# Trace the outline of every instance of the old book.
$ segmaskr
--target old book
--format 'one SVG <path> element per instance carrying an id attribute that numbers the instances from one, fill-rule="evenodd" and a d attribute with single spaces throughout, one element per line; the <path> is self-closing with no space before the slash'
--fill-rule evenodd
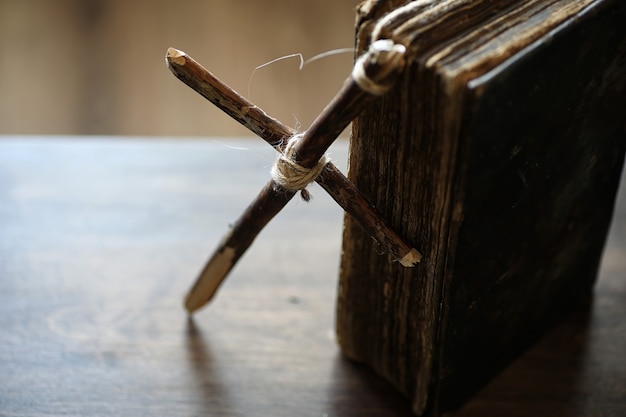
<path id="1" fill-rule="evenodd" d="M 390 0 L 365 2 L 358 8 L 357 45 L 360 50 L 375 38 L 389 37 L 410 47 L 410 64 L 398 86 L 358 118 L 353 127 L 349 177 L 425 257 L 416 268 L 405 268 L 381 255 L 376 245 L 352 219 L 346 216 L 337 312 L 337 333 L 345 356 L 363 362 L 409 397 L 417 415 L 437 415 L 457 407 L 562 317 L 591 294 L 610 221 L 626 145 L 626 2 L 619 0 L 423 0 L 408 3 Z"/>

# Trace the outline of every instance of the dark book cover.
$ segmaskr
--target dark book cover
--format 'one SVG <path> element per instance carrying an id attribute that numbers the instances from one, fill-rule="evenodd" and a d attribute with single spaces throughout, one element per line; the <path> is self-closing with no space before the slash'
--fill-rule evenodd
<path id="1" fill-rule="evenodd" d="M 413 60 L 400 85 L 356 120 L 353 128 L 349 176 L 383 214 L 424 254 L 423 262 L 415 268 L 404 268 L 386 258 L 353 220 L 346 216 L 337 316 L 338 339 L 346 356 L 371 367 L 411 399 L 415 413 L 435 415 L 458 407 L 495 374 L 591 294 L 610 222 L 626 146 L 626 3 L 617 0 L 577 1 L 491 2 L 468 1 L 428 2 L 403 18 L 411 24 L 401 30 L 390 29 L 386 36 L 405 36 L 412 30 L 420 33 L 409 41 Z M 382 1 L 362 4 L 357 34 L 361 47 L 369 42 L 375 22 L 401 4 Z"/>

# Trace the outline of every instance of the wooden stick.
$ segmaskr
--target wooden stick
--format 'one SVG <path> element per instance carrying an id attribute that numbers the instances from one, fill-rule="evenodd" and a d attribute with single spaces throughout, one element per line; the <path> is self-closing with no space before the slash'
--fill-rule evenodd
<path id="1" fill-rule="evenodd" d="M 276 119 L 269 116 L 261 109 L 247 100 L 229 87 L 185 53 L 170 47 L 166 59 L 169 67 L 175 76 L 257 135 L 281 152 L 287 142 L 296 132 Z M 366 231 L 383 247 L 384 251 L 407 267 L 415 266 L 421 258 L 414 248 L 398 235 L 388 223 L 369 202 L 365 196 L 345 177 L 337 167 L 329 162 L 320 176 L 316 180 L 343 209 L 357 220 Z M 412 257 L 407 254 L 416 255 Z"/>
<path id="2" fill-rule="evenodd" d="M 170 70 L 176 77 L 208 100 L 242 125 L 280 151 L 284 149 L 283 144 L 297 132 L 268 115 L 261 109 L 242 96 L 225 84 L 183 51 L 173 48 L 169 48 L 166 55 L 166 62 Z"/>
<path id="3" fill-rule="evenodd" d="M 274 182 L 270 180 L 261 191 L 257 197 L 248 207 L 224 237 L 189 291 L 185 298 L 185 307 L 190 314 L 203 306 L 213 298 L 219 286 L 262 229 L 293 197 L 297 193 L 284 190 L 279 190 Z"/>
<path id="4" fill-rule="evenodd" d="M 388 89 L 404 64 L 403 58 L 399 64 L 397 50 L 391 56 L 385 45 L 381 50 L 375 50 L 360 60 L 360 67 L 356 67 L 352 77 L 348 79 L 341 91 L 316 120 L 294 147 L 294 153 L 299 164 L 308 168 L 314 166 L 334 140 L 354 117 L 373 99 Z M 186 308 L 191 312 L 208 302 L 232 267 L 265 225 L 293 196 L 296 192 L 285 190 L 273 181 L 270 181 L 233 227 L 209 261 L 187 297 Z M 293 135 L 294 131 L 267 115 L 260 109 L 232 90 L 183 52 L 170 48 L 166 57 L 169 67 L 177 77 L 276 148 L 281 151 L 286 138 Z M 332 164 L 327 164 L 317 181 L 345 210 L 354 216 L 385 249 L 405 266 L 413 266 L 421 260 L 421 255 L 397 235 L 351 182 Z"/>

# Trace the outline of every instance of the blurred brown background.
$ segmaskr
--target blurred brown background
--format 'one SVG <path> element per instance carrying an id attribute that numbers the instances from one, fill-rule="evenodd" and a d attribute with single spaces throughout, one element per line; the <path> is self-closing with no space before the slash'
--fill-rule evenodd
<path id="1" fill-rule="evenodd" d="M 246 96 L 250 77 L 255 67 L 280 56 L 300 52 L 306 59 L 325 51 L 353 46 L 354 9 L 360 0 L 307 1 L 271 0 L 0 0 L 0 134 L 78 134 L 188 136 L 229 135 L 250 135 L 175 78 L 166 67 L 163 57 L 171 45 L 188 53 L 224 81 Z M 292 127 L 299 123 L 306 127 L 334 94 L 350 71 L 353 55 L 349 53 L 323 59 L 298 70 L 299 59 L 285 60 L 257 71 L 251 81 L 250 99 L 268 112 Z"/>

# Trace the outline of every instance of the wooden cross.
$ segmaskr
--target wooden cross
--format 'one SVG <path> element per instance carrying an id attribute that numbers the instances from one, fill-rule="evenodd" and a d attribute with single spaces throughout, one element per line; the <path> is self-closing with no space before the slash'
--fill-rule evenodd
<path id="1" fill-rule="evenodd" d="M 374 42 L 356 62 L 352 73 L 338 93 L 307 130 L 300 134 L 270 116 L 219 80 L 184 52 L 169 47 L 166 56 L 166 61 L 170 69 L 179 79 L 271 145 L 282 154 L 272 169 L 272 178 L 224 237 L 185 298 L 185 307 L 190 314 L 209 302 L 216 292 L 218 287 L 264 226 L 301 190 L 304 199 L 308 201 L 308 194 L 305 189 L 308 182 L 317 181 L 345 211 L 352 215 L 389 255 L 406 267 L 414 266 L 421 261 L 421 254 L 396 233 L 365 197 L 324 155 L 327 149 L 345 128 L 366 106 L 389 90 L 405 65 L 405 47 L 388 40 Z"/>

